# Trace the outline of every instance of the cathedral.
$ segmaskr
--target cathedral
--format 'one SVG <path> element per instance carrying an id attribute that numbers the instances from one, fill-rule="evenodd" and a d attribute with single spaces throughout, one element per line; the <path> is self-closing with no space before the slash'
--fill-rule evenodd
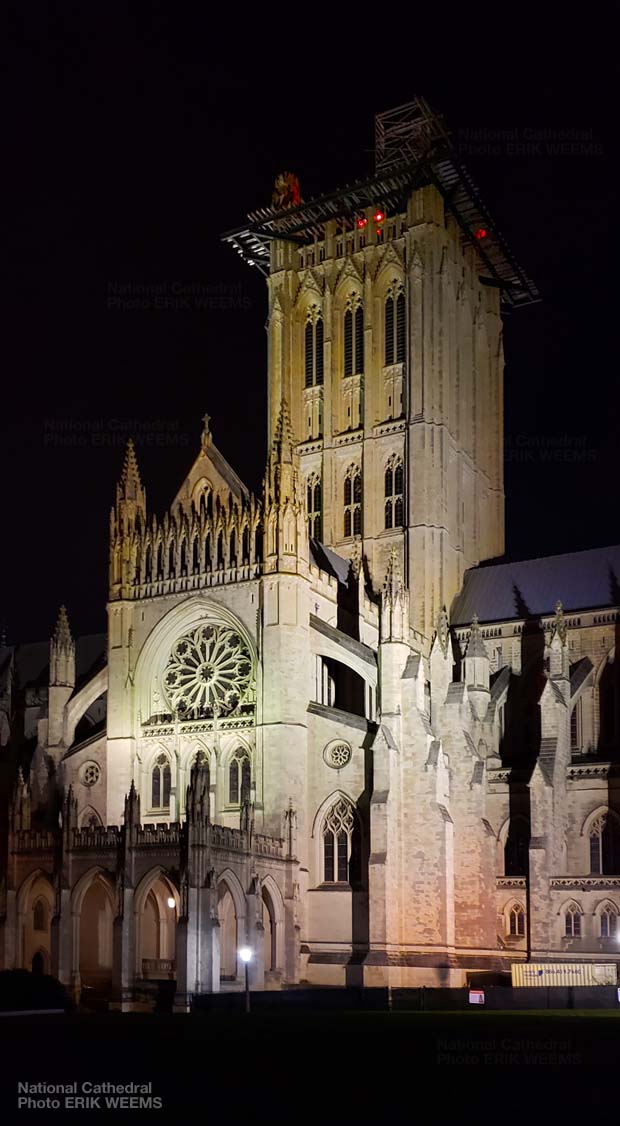
<path id="1" fill-rule="evenodd" d="M 376 120 L 376 168 L 367 180 L 304 203 L 294 176 L 283 174 L 274 202 L 222 237 L 248 265 L 264 273 L 268 293 L 267 456 L 261 496 L 253 496 L 216 445 L 217 425 L 206 415 L 197 427 L 195 457 L 163 517 L 150 511 L 135 451 L 129 443 L 111 512 L 107 635 L 74 638 L 63 606 L 49 644 L 0 647 L 0 744 L 6 757 L 19 734 L 32 756 L 15 772 L 2 854 L 0 966 L 55 974 L 74 994 L 103 996 L 116 1009 L 147 1008 L 164 981 L 182 1012 L 197 994 L 244 988 L 240 947 L 250 948 L 250 985 L 260 991 L 301 985 L 461 986 L 473 971 L 507 972 L 513 962 L 620 962 L 620 546 L 504 563 L 502 317 L 539 297 L 490 218 L 441 121 L 420 98 Z"/>

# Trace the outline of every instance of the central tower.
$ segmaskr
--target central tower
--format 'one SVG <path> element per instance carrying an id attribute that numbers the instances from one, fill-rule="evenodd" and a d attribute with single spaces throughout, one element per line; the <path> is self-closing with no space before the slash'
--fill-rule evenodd
<path id="1" fill-rule="evenodd" d="M 282 401 L 288 404 L 307 506 L 310 536 L 346 557 L 362 554 L 373 590 L 380 591 L 395 550 L 409 591 L 411 626 L 428 645 L 439 613 L 458 593 L 466 569 L 504 552 L 502 300 L 518 305 L 537 298 L 534 288 L 514 262 L 483 207 L 470 177 L 461 167 L 441 121 L 421 99 L 376 118 L 376 173 L 372 180 L 309 202 L 253 214 L 250 226 L 226 236 L 247 259 L 265 271 L 269 292 L 269 442 L 273 440 Z"/>

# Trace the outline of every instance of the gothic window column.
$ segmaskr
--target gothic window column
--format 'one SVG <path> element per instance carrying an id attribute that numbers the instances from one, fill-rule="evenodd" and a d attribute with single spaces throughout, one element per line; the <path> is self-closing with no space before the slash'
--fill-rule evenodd
<path id="1" fill-rule="evenodd" d="M 404 523 L 404 476 L 402 459 L 395 455 L 388 460 L 384 476 L 385 496 L 385 529 L 402 527 Z"/>

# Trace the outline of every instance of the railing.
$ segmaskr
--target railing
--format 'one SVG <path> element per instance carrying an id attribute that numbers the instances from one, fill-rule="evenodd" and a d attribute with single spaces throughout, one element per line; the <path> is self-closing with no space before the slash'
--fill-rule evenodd
<path id="1" fill-rule="evenodd" d="M 43 851 L 52 849 L 54 845 L 54 835 L 53 831 L 33 829 L 23 829 L 17 831 L 15 834 L 16 851 L 24 852 L 31 851 Z"/>
<path id="2" fill-rule="evenodd" d="M 170 824 L 165 824 L 147 825 L 137 828 L 135 842 L 136 846 L 141 847 L 163 846 L 168 847 L 178 847 L 180 840 L 180 826 L 178 822 L 174 822 Z"/>
<path id="3" fill-rule="evenodd" d="M 176 967 L 175 961 L 171 959 L 142 959 L 142 975 L 144 979 L 153 980 L 161 979 L 170 980 L 174 979 Z"/>
<path id="4" fill-rule="evenodd" d="M 257 834 L 252 837 L 253 851 L 261 855 L 279 857 L 283 856 L 284 850 L 284 840 L 280 838 L 273 838 L 266 836 Z"/>
<path id="5" fill-rule="evenodd" d="M 93 826 L 73 830 L 73 847 L 77 849 L 99 849 L 117 848 L 120 834 L 119 830 L 117 826 Z"/>

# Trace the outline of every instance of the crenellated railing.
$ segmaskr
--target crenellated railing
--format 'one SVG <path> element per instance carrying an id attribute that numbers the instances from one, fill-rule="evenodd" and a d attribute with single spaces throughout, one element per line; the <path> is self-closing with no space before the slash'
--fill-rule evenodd
<path id="1" fill-rule="evenodd" d="M 14 837 L 15 850 L 21 852 L 47 851 L 53 849 L 55 841 L 55 834 L 52 830 L 30 829 L 20 829 L 15 832 Z"/>
<path id="2" fill-rule="evenodd" d="M 135 847 L 179 847 L 181 827 L 177 821 L 170 824 L 159 823 L 154 825 L 144 825 L 136 829 L 135 842 Z"/>
<path id="3" fill-rule="evenodd" d="M 253 851 L 258 854 L 273 857 L 282 857 L 284 853 L 285 840 L 281 838 L 274 838 L 258 834 L 256 834 L 252 837 Z"/>
<path id="4" fill-rule="evenodd" d="M 120 835 L 120 829 L 116 826 L 91 826 L 73 830 L 73 847 L 77 849 L 90 849 L 94 850 L 114 848 L 118 846 Z"/>

